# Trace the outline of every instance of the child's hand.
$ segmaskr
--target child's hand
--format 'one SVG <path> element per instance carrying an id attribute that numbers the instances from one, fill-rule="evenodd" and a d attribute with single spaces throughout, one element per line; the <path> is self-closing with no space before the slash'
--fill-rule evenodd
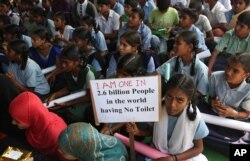
<path id="1" fill-rule="evenodd" d="M 129 133 L 134 133 L 132 134 L 136 135 L 140 133 L 140 131 L 135 123 L 127 123 L 126 126 L 126 131 Z"/>
<path id="2" fill-rule="evenodd" d="M 57 110 L 67 106 L 67 104 L 65 103 L 54 103 L 54 106 L 50 108 L 49 109 L 53 111 L 53 110 Z"/>
<path id="3" fill-rule="evenodd" d="M 56 95 L 54 94 L 53 94 L 52 95 L 44 100 L 44 101 L 46 104 L 48 106 L 50 102 L 56 99 Z"/>
<path id="4" fill-rule="evenodd" d="M 223 104 L 217 108 L 217 111 L 220 116 L 227 117 L 237 117 L 238 113 L 238 112 L 231 107 L 230 107 L 226 105 L 223 105 Z"/>
<path id="5" fill-rule="evenodd" d="M 107 135 L 111 135 L 111 131 L 109 127 L 108 126 L 104 126 L 101 130 L 100 132 L 103 134 Z"/>
<path id="6" fill-rule="evenodd" d="M 216 98 L 212 99 L 211 104 L 211 106 L 217 110 L 219 108 L 221 108 L 219 107 L 223 104 L 222 103 L 219 98 L 218 95 Z"/>
<path id="7" fill-rule="evenodd" d="M 16 79 L 14 74 L 10 72 L 7 72 L 5 75 L 10 79 L 12 80 L 10 81 L 15 81 Z"/>

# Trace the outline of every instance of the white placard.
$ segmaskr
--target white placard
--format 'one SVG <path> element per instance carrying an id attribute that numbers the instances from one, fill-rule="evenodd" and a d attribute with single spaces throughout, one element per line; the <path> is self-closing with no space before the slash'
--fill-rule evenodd
<path id="1" fill-rule="evenodd" d="M 94 110 L 95 116 L 96 124 L 103 123 L 128 122 L 155 122 L 159 120 L 159 115 L 161 104 L 161 90 L 160 75 L 154 76 L 141 77 L 121 78 L 114 79 L 92 80 L 90 81 L 92 102 Z"/>

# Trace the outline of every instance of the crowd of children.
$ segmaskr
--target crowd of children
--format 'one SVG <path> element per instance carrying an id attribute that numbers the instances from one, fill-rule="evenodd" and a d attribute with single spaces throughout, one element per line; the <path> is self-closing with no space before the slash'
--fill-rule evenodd
<path id="1" fill-rule="evenodd" d="M 129 160 L 126 149 L 122 143 L 111 135 L 117 131 L 133 133 L 139 136 L 151 136 L 153 146 L 160 151 L 171 155 L 155 161 L 166 161 L 192 160 L 207 161 L 206 157 L 202 155 L 203 145 L 203 139 L 213 145 L 217 145 L 222 152 L 228 151 L 229 144 L 250 144 L 250 133 L 234 130 L 205 123 L 200 112 L 242 121 L 249 122 L 250 108 L 250 87 L 249 83 L 250 73 L 250 0 L 100 0 L 0 0 L 0 114 L 0 132 L 4 132 L 10 137 L 26 140 L 31 147 L 39 151 L 39 154 L 46 156 L 43 160 L 88 160 Z M 128 123 L 106 124 L 100 127 L 95 127 L 90 90 L 90 80 L 154 75 L 159 74 L 162 78 L 162 93 L 165 101 L 159 122 L 153 124 L 143 123 Z M 81 90 L 87 91 L 85 96 L 68 102 L 57 104 L 48 110 L 43 103 L 47 104 L 56 99 Z M 56 65 L 55 70 L 45 75 L 42 70 Z M 211 53 L 210 57 L 200 59 L 200 53 L 205 52 Z M 170 79 L 166 81 L 165 74 L 169 64 Z M 137 160 L 146 160 L 145 156 L 138 155 Z M 0 139 L 0 149 L 4 146 Z"/>

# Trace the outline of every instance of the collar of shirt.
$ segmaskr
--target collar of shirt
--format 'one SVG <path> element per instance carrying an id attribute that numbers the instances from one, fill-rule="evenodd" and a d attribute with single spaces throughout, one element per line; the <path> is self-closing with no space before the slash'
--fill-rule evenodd
<path id="1" fill-rule="evenodd" d="M 114 11 L 111 9 L 110 8 L 108 19 L 112 18 L 113 16 L 115 11 Z M 103 20 L 107 20 L 106 19 L 101 13 L 101 17 Z"/>

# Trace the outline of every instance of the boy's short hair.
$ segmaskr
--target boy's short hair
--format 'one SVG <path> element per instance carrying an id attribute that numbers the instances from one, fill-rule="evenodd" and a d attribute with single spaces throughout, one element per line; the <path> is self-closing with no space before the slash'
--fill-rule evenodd
<path id="1" fill-rule="evenodd" d="M 196 2 L 192 2 L 189 4 L 189 8 L 194 9 L 199 12 L 202 11 L 202 2 L 200 1 L 194 1 Z"/>
<path id="2" fill-rule="evenodd" d="M 138 14 L 140 19 L 144 20 L 143 19 L 144 17 L 144 13 L 143 9 L 136 7 L 137 8 L 133 8 L 132 11 L 133 12 Z"/>
<path id="3" fill-rule="evenodd" d="M 187 8 L 183 8 L 181 12 L 182 14 L 186 14 L 196 22 L 198 19 L 198 15 L 195 11 L 194 9 Z"/>
<path id="4" fill-rule="evenodd" d="M 97 4 L 99 4 L 110 5 L 111 4 L 111 0 L 97 0 Z"/>
<path id="5" fill-rule="evenodd" d="M 127 5 L 131 6 L 131 8 L 137 8 L 138 6 L 138 2 L 135 0 L 125 0 L 124 4 L 125 3 Z"/>
<path id="6" fill-rule="evenodd" d="M 241 13 L 238 17 L 237 21 L 240 23 L 242 23 L 248 26 L 249 29 L 250 27 L 250 11 L 246 11 L 246 12 Z"/>

